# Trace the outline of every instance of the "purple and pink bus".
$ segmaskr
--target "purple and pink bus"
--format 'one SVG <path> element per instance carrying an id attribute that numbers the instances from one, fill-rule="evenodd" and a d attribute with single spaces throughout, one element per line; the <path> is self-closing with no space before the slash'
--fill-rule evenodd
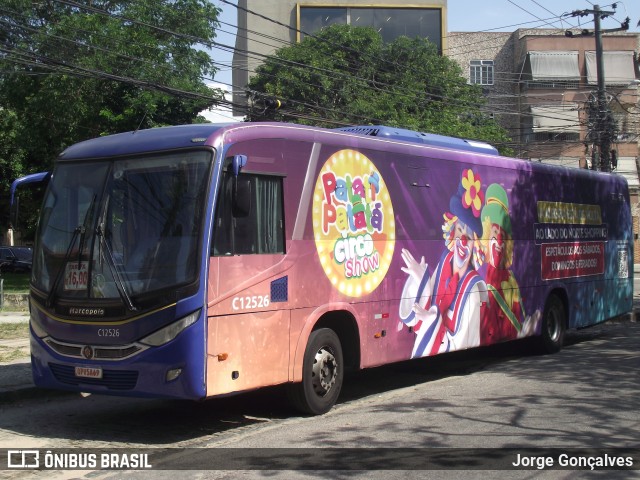
<path id="1" fill-rule="evenodd" d="M 207 124 L 143 130 L 84 141 L 65 150 L 57 160 L 45 194 L 34 251 L 30 298 L 32 367 L 36 386 L 117 395 L 198 399 L 286 383 L 295 407 L 312 414 L 323 414 L 336 403 L 346 368 L 358 369 L 533 336 L 545 352 L 560 350 L 566 329 L 590 326 L 632 310 L 633 243 L 627 182 L 619 175 L 556 167 L 502 157 L 488 144 L 386 127 L 358 127 L 330 130 L 293 125 L 244 123 L 224 126 Z"/>

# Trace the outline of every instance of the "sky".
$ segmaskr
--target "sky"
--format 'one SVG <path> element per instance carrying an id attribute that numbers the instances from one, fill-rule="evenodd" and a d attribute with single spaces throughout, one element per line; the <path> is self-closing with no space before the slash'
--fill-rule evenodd
<path id="1" fill-rule="evenodd" d="M 566 16 L 566 22 L 560 22 L 556 20 L 565 13 L 570 13 L 576 10 L 584 10 L 593 9 L 595 5 L 599 5 L 601 10 L 614 11 L 611 1 L 599 3 L 586 0 L 485 0 L 486 8 L 478 8 L 479 0 L 448 0 L 448 31 L 512 31 L 518 28 L 565 28 L 579 25 L 578 19 L 583 22 L 583 28 L 593 29 L 593 16 L 572 18 Z M 640 28 L 636 26 L 640 18 L 640 2 L 636 0 L 626 0 L 622 2 L 617 2 L 616 14 L 611 18 L 603 19 L 600 26 L 604 29 L 618 28 L 628 15 L 631 20 L 629 32 L 639 32 Z"/>
<path id="2" fill-rule="evenodd" d="M 593 10 L 595 5 L 599 5 L 602 11 L 616 11 L 614 15 L 601 21 L 601 29 L 619 28 L 626 17 L 631 17 L 629 32 L 640 32 L 640 0 L 627 0 L 615 3 L 617 8 L 612 8 L 613 2 L 598 3 L 586 0 L 448 0 L 447 9 L 447 27 L 449 32 L 472 31 L 510 32 L 520 28 L 582 28 L 593 29 L 593 15 L 582 17 L 563 16 L 564 13 L 570 13 L 577 10 Z M 235 45 L 235 27 L 237 23 L 237 9 L 218 0 L 209 0 L 222 9 L 222 13 L 219 19 L 222 24 L 215 41 L 231 46 Z M 231 83 L 231 65 L 232 53 L 215 48 L 211 53 L 214 59 L 227 67 L 221 67 L 214 80 L 222 84 L 214 83 L 213 86 L 228 89 Z M 205 112 L 205 116 L 212 122 L 227 122 L 234 119 L 229 111 L 218 110 L 214 112 Z"/>

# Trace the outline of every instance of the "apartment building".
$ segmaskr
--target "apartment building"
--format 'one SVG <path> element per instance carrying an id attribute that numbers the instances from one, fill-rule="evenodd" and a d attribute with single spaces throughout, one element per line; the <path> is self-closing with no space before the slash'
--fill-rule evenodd
<path id="1" fill-rule="evenodd" d="M 576 167 L 586 167 L 591 161 L 591 150 L 584 149 L 592 129 L 587 108 L 595 100 L 597 79 L 594 37 L 581 36 L 567 37 L 564 30 L 530 29 L 507 33 L 452 32 L 447 36 L 448 47 L 445 53 L 458 62 L 471 83 L 481 84 L 489 103 L 488 110 L 511 134 L 519 157 L 539 161 L 550 161 Z M 603 37 L 605 82 L 607 102 L 619 126 L 619 133 L 615 146 L 620 165 L 638 156 L 638 86 L 637 59 L 640 36 L 636 34 L 618 34 Z"/>

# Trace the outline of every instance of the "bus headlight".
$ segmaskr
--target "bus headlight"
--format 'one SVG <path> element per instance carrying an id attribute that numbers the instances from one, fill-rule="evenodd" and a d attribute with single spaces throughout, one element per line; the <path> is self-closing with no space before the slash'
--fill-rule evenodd
<path id="1" fill-rule="evenodd" d="M 186 328 L 196 322 L 200 314 L 201 309 L 155 332 L 140 340 L 140 343 L 152 346 L 159 346 L 167 343 L 172 340 L 181 332 Z"/>

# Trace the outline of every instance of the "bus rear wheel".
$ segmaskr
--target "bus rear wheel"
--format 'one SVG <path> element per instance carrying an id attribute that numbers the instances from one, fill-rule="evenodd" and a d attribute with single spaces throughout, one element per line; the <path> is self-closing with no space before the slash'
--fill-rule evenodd
<path id="1" fill-rule="evenodd" d="M 329 411 L 337 401 L 343 383 L 344 365 L 341 344 L 339 338 L 333 330 L 324 328 L 312 332 L 308 341 L 303 360 L 303 382 L 290 385 L 288 391 L 289 397 L 294 407 L 303 412 L 314 415 L 320 415 Z"/>
<path id="2" fill-rule="evenodd" d="M 555 295 L 551 295 L 546 304 L 544 314 L 542 319 L 541 332 L 539 339 L 539 350 L 543 353 L 556 353 L 562 348 L 566 329 L 566 315 L 564 305 L 561 299 Z"/>

